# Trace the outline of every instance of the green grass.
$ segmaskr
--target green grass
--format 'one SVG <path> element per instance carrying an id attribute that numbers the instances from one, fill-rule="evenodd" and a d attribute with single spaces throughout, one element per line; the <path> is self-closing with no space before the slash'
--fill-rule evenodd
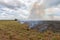
<path id="1" fill-rule="evenodd" d="M 2 20 L 4 21 L 0 21 L 0 40 L 60 40 L 60 34 L 58 33 L 54 33 L 51 31 L 47 31 L 43 33 L 41 33 L 34 29 L 35 30 L 31 29 L 28 29 L 28 26 L 25 24 L 21 24 L 16 21 L 6 21 Z"/>

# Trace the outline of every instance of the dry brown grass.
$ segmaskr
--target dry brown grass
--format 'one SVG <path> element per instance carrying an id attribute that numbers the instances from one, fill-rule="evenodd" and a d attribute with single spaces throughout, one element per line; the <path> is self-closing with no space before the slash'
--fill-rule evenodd
<path id="1" fill-rule="evenodd" d="M 60 34 L 58 33 L 54 33 L 51 31 L 47 31 L 43 33 L 41 33 L 36 30 L 28 29 L 28 26 L 24 24 L 21 24 L 15 21 L 0 21 L 0 40 L 60 40 Z"/>

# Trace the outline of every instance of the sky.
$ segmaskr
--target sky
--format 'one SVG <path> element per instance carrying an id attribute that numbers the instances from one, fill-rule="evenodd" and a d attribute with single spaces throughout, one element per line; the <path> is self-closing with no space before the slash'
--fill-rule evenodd
<path id="1" fill-rule="evenodd" d="M 36 0 L 0 0 L 0 20 L 3 20 L 1 19 L 6 20 L 6 19 L 8 20 L 12 19 L 10 20 L 18 19 L 23 20 L 28 19 L 30 15 L 32 15 L 30 11 L 34 3 L 38 1 Z M 60 0 L 40 0 L 42 1 L 38 0 L 40 6 L 40 2 L 42 5 L 46 5 L 43 7 L 45 7 L 44 11 L 45 9 L 45 15 L 46 17 L 50 14 L 47 13 L 53 13 L 51 14 L 56 13 L 53 15 L 58 14 L 56 15 L 60 14 L 60 10 L 59 12 L 60 8 Z M 52 11 L 52 12 L 50 11 L 51 9 Z M 52 9 L 53 9 L 54 10 L 52 10 Z M 38 16 L 38 15 L 37 14 L 37 16 Z"/>
<path id="2" fill-rule="evenodd" d="M 29 14 L 29 11 L 31 7 L 31 3 L 29 0 L 30 3 L 27 3 L 28 0 L 0 0 L 0 21 L 2 19 L 6 20 L 5 19 L 9 20 L 7 19 L 20 19 L 20 20 L 28 18 Z M 34 2 L 32 2 L 32 3 L 33 3 Z M 32 1 L 32 0 L 31 0 L 31 1 Z"/>

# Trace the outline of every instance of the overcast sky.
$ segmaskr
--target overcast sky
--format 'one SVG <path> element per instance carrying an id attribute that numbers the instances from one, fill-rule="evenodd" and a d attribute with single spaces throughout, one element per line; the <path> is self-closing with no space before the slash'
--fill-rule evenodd
<path id="1" fill-rule="evenodd" d="M 33 3 L 37 1 L 35 0 L 36 1 L 32 0 L 0 0 L 0 19 L 13 19 L 17 18 L 18 19 L 27 19 L 30 14 L 30 10 Z M 53 7 L 52 8 L 52 9 L 55 8 L 58 8 L 57 12 L 56 12 L 57 14 L 60 7 L 60 0 L 42 0 L 46 2 L 42 3 L 47 6 L 45 6 L 47 11 L 49 8 Z M 54 10 L 55 10 L 56 9 L 54 9 Z M 59 11 L 59 13 L 60 13 L 60 12 Z M 47 9 L 47 8 L 48 8 L 48 9 Z"/>

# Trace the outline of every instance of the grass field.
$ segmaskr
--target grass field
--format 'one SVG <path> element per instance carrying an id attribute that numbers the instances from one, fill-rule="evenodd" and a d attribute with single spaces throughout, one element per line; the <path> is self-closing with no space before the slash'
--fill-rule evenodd
<path id="1" fill-rule="evenodd" d="M 35 30 L 31 29 L 28 29 L 28 26 L 25 24 L 21 24 L 16 21 L 0 21 L 0 40 L 60 40 L 60 34 L 59 33 L 55 33 L 51 31 L 47 31 L 43 33 L 41 33 L 34 29 Z"/>

